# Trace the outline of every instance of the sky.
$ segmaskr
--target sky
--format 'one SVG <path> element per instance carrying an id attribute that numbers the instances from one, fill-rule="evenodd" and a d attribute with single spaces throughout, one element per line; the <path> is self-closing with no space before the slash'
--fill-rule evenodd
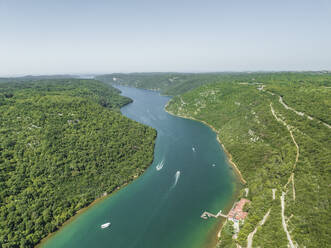
<path id="1" fill-rule="evenodd" d="M 331 70 L 331 0 L 161 0 L 0 0 L 0 76 L 54 74 L 91 74 L 121 72 L 192 72 L 308 70 Z"/>

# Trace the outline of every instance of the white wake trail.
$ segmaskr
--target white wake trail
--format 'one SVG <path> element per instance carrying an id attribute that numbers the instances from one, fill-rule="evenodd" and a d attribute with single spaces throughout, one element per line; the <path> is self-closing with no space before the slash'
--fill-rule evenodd
<path id="1" fill-rule="evenodd" d="M 171 188 L 174 188 L 177 184 L 180 177 L 180 173 L 182 172 L 178 171 L 175 173 L 175 181 Z"/>

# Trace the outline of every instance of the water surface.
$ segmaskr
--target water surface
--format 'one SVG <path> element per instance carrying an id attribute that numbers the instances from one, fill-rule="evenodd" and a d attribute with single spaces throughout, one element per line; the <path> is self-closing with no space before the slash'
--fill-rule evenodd
<path id="1" fill-rule="evenodd" d="M 158 132 L 153 163 L 141 177 L 103 201 L 90 208 L 48 240 L 43 246 L 48 248 L 73 247 L 154 248 L 196 248 L 205 247 L 212 235 L 216 235 L 215 229 L 220 220 L 212 219 L 205 220 L 199 217 L 206 210 L 215 214 L 230 204 L 235 191 L 236 179 L 232 169 L 228 165 L 225 154 L 217 142 L 215 133 L 207 126 L 198 122 L 177 117 L 170 115 L 164 111 L 164 106 L 171 99 L 156 92 L 127 87 L 118 86 L 123 95 L 133 98 L 134 102 L 120 109 L 124 115 L 139 122 L 154 127 Z M 111 221 L 109 228 L 101 229 L 100 225 Z"/>

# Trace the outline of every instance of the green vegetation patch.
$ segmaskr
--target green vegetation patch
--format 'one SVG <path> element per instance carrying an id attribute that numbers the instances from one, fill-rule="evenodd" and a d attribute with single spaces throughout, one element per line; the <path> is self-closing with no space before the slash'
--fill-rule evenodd
<path id="1" fill-rule="evenodd" d="M 328 126 L 330 109 L 329 104 L 331 97 L 329 76 L 316 74 L 276 74 L 245 75 L 247 81 L 239 81 L 235 76 L 232 82 L 207 84 L 172 99 L 166 109 L 177 115 L 196 119 L 207 122 L 215 128 L 220 139 L 232 156 L 247 183 L 244 187 L 249 190 L 248 197 L 243 189 L 239 197 L 247 197 L 251 202 L 248 211 L 248 216 L 240 226 L 240 230 L 235 239 L 233 229 L 229 227 L 229 220 L 223 229 L 219 247 L 236 247 L 236 243 L 243 247 L 247 246 L 248 235 L 258 228 L 253 238 L 253 247 L 288 247 L 289 241 L 282 223 L 283 218 L 292 241 L 300 247 L 328 247 L 331 242 L 330 229 L 331 218 L 330 209 L 330 187 L 331 177 L 330 169 L 331 153 L 330 144 L 331 130 Z M 284 219 L 282 216 L 281 197 L 285 192 Z M 279 96 L 283 96 L 284 100 L 293 109 L 287 109 L 279 100 Z M 304 82 L 298 80 L 291 83 L 286 82 L 292 78 L 302 78 Z M 260 226 L 263 216 L 267 216 L 264 224 Z M 305 113 L 305 115 L 298 114 L 299 110 Z M 272 114 L 272 108 L 278 119 Z M 276 193 L 273 200 L 273 189 Z M 314 117 L 309 120 L 308 115 Z M 297 144 L 299 149 L 295 145 L 293 138 Z"/>
<path id="2" fill-rule="evenodd" d="M 127 74 L 115 73 L 112 74 L 97 76 L 97 79 L 107 83 L 124 85 L 133 87 L 159 91 L 163 94 L 168 95 L 177 95 L 182 94 L 190 90 L 198 87 L 204 84 L 232 80 L 234 75 L 238 76 L 242 74 L 238 73 L 235 74 L 231 73 L 133 73 Z"/>
<path id="3" fill-rule="evenodd" d="M 130 102 L 128 98 L 120 96 L 118 90 L 94 80 L 62 79 L 60 80 L 46 80 L 30 82 L 4 83 L 0 85 L 0 243 L 0 247 L 32 247 L 44 237 L 53 232 L 80 209 L 88 205 L 94 200 L 128 183 L 143 172 L 153 160 L 153 151 L 156 134 L 155 130 L 124 117 L 119 112 L 119 107 Z"/>

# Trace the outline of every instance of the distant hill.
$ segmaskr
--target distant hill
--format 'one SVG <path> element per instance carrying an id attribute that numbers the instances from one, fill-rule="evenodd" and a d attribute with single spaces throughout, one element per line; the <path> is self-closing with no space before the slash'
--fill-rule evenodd
<path id="1" fill-rule="evenodd" d="M 168 95 L 176 95 L 181 94 L 206 83 L 216 82 L 220 77 L 220 75 L 225 78 L 228 74 L 217 74 L 210 73 L 206 74 L 184 73 L 137 73 L 123 74 L 115 73 L 112 74 L 96 76 L 96 79 L 108 83 L 114 84 L 118 84 L 135 87 L 159 91 L 163 94 Z"/>
<path id="2" fill-rule="evenodd" d="M 225 82 L 236 82 L 257 83 L 260 81 L 272 83 L 274 79 L 280 82 L 285 82 L 314 81 L 312 82 L 323 84 L 325 80 L 330 79 L 331 73 L 324 71 L 318 71 L 316 72 L 254 72 L 250 73 L 246 72 L 234 72 L 212 73 L 130 73 L 126 74 L 122 73 L 116 73 L 96 76 L 97 79 L 106 83 L 115 84 L 160 91 L 163 95 L 171 95 L 173 96 L 182 94 L 200 86 L 206 84 Z"/>

